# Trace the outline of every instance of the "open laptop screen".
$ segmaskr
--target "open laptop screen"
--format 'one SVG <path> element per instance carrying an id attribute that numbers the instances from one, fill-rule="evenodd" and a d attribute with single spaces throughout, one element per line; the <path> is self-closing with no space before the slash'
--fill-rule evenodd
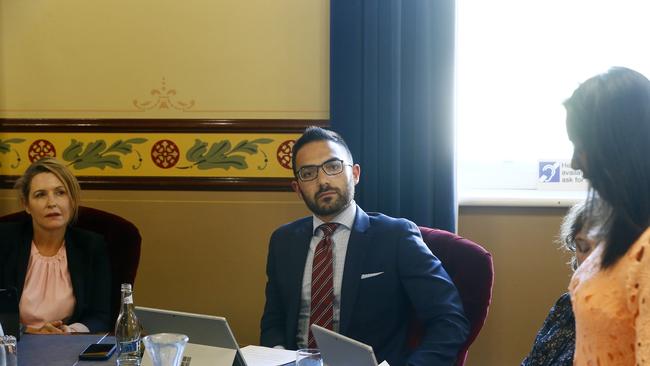
<path id="1" fill-rule="evenodd" d="M 324 363 L 329 365 L 344 366 L 378 366 L 372 347 L 370 346 L 317 325 L 311 325 L 311 329 L 321 353 Z"/>
<path id="2" fill-rule="evenodd" d="M 150 308 L 137 306 L 135 309 L 136 314 L 144 330 L 148 334 L 163 333 L 180 333 L 189 336 L 189 343 L 199 345 L 229 349 L 236 351 L 233 366 L 247 366 L 242 356 L 237 342 L 226 319 L 222 317 Z M 194 347 L 198 349 L 203 347 Z"/>

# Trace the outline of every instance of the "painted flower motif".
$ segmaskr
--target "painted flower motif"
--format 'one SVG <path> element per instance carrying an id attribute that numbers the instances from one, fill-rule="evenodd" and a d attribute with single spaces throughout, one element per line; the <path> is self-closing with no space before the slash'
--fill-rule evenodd
<path id="1" fill-rule="evenodd" d="M 28 152 L 28 158 L 32 163 L 45 157 L 56 157 L 56 150 L 54 145 L 50 141 L 42 139 L 34 141 L 30 146 Z"/>
<path id="2" fill-rule="evenodd" d="M 160 140 L 153 144 L 151 151 L 151 158 L 154 164 L 160 168 L 164 169 L 168 169 L 174 167 L 178 163 L 180 156 L 180 151 L 177 145 L 173 141 L 164 139 L 165 140 Z"/>
<path id="3" fill-rule="evenodd" d="M 291 170 L 291 162 L 293 145 L 295 144 L 295 140 L 288 140 L 281 143 L 278 147 L 276 157 L 280 165 L 285 168 Z"/>

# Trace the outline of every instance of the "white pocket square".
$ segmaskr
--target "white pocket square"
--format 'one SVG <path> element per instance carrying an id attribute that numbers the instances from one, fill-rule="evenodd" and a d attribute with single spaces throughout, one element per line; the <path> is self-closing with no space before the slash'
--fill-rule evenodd
<path id="1" fill-rule="evenodd" d="M 361 277 L 362 281 L 364 279 L 375 277 L 380 275 L 384 273 L 385 272 L 378 272 L 374 273 L 370 273 L 362 274 Z"/>

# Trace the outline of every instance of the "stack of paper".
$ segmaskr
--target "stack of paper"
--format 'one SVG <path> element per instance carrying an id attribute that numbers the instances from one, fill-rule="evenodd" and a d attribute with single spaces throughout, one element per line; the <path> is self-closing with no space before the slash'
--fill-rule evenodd
<path id="1" fill-rule="evenodd" d="M 260 346 L 251 345 L 241 348 L 240 350 L 248 366 L 276 366 L 285 365 L 296 361 L 296 352 L 288 350 L 264 347 Z"/>

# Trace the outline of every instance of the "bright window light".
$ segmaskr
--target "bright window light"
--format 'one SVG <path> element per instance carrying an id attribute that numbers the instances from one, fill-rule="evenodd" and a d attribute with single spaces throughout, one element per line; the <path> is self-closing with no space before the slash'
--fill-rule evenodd
<path id="1" fill-rule="evenodd" d="M 539 185 L 541 161 L 567 161 L 571 158 L 572 146 L 565 133 L 565 113 L 562 103 L 582 81 L 613 66 L 627 66 L 650 77 L 650 50 L 648 46 L 650 2 L 641 0 L 461 0 L 457 2 L 456 91 L 457 152 L 459 195 L 462 204 L 469 196 L 488 191 L 494 197 L 507 191 L 518 191 L 515 195 L 523 200 L 540 194 L 553 198 L 576 197 L 574 193 L 564 197 L 561 189 L 546 193 Z"/>

